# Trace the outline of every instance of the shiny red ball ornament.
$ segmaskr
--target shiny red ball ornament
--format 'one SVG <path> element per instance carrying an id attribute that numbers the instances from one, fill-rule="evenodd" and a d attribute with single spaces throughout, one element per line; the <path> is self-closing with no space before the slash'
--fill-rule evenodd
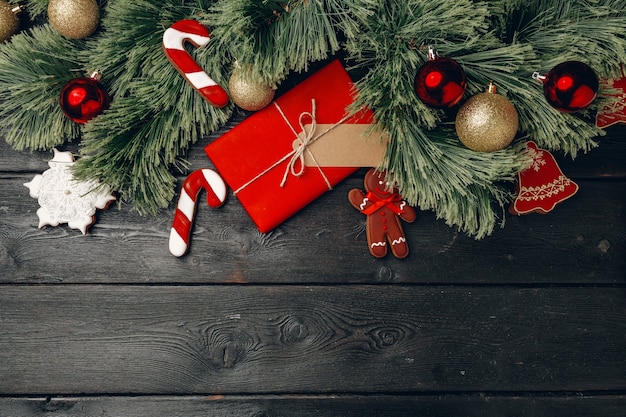
<path id="1" fill-rule="evenodd" d="M 60 105 L 62 110 L 67 117 L 76 123 L 83 124 L 94 118 L 108 108 L 109 102 L 109 96 L 102 85 L 98 80 L 100 76 L 96 73 L 89 77 L 84 77 L 75 79 L 70 81 L 63 87 L 60 97 Z"/>
<path id="2" fill-rule="evenodd" d="M 437 108 L 449 108 L 454 106 L 462 99 L 466 89 L 466 76 L 464 71 L 460 64 L 453 60 L 448 58 L 438 56 L 432 47 L 429 47 L 429 60 L 418 70 L 414 84 L 416 92 L 421 101 L 429 106 Z"/>
<path id="3" fill-rule="evenodd" d="M 533 74 L 533 78 L 543 82 L 544 95 L 549 104 L 561 112 L 574 112 L 588 107 L 593 101 L 597 95 L 599 87 L 599 81 L 597 76 L 593 69 L 586 64 L 578 61 L 568 61 L 560 64 L 553 68 L 547 75 Z"/>

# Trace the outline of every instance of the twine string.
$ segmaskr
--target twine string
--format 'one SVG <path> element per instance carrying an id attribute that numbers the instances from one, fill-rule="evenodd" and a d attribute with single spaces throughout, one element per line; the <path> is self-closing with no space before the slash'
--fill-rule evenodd
<path id="1" fill-rule="evenodd" d="M 274 100 L 273 104 L 276 108 L 281 116 L 293 133 L 295 139 L 299 140 L 299 146 L 284 156 L 234 191 L 235 195 L 284 162 L 289 161 L 287 165 L 280 184 L 281 189 L 286 183 L 290 174 L 295 177 L 299 177 L 305 173 L 305 152 L 309 156 L 320 173 L 329 190 L 332 190 L 332 185 L 314 156 L 308 148 L 310 145 L 349 119 L 349 115 L 345 116 L 336 123 L 317 135 L 314 134 L 317 126 L 316 113 L 316 104 L 315 99 L 311 99 L 311 112 L 305 111 L 301 113 L 298 119 L 299 128 L 301 133 L 299 134 L 284 113 L 281 107 Z M 305 122 L 307 118 L 311 120 L 310 127 Z"/>

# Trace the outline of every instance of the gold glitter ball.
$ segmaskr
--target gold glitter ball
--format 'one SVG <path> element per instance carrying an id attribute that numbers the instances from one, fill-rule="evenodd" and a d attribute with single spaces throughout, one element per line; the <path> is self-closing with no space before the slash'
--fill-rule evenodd
<path id="1" fill-rule="evenodd" d="M 270 86 L 250 80 L 246 75 L 243 69 L 236 67 L 231 76 L 229 82 L 229 91 L 231 98 L 236 105 L 245 110 L 252 111 L 257 111 L 262 109 L 272 102 L 276 91 Z"/>
<path id="2" fill-rule="evenodd" d="M 16 33 L 19 27 L 19 20 L 16 14 L 19 9 L 15 9 L 15 7 L 11 5 L 5 0 L 0 0 L 0 42 L 3 42 L 9 39 L 12 35 Z"/>
<path id="3" fill-rule="evenodd" d="M 513 104 L 503 96 L 496 93 L 494 88 L 494 92 L 484 92 L 471 97 L 459 110 L 457 114 L 455 124 L 457 135 L 462 143 L 469 149 L 480 152 L 492 152 L 506 148 L 513 140 L 517 134 L 519 121 L 518 114 Z"/>
<path id="4" fill-rule="evenodd" d="M 100 12 L 99 7 L 95 0 L 50 0 L 48 7 L 48 19 L 54 29 L 64 36 L 71 39 L 82 39 L 94 33 L 98 26 L 100 21 Z"/>

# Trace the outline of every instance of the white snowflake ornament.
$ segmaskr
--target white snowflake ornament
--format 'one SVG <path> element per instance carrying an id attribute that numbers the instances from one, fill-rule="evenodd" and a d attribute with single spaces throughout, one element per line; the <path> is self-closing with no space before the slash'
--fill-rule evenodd
<path id="1" fill-rule="evenodd" d="M 74 163 L 73 155 L 69 152 L 61 152 L 54 148 L 54 158 L 48 162 L 50 168 L 42 173 L 35 176 L 31 182 L 23 184 L 30 190 L 30 197 L 37 198 L 41 207 L 36 211 L 39 218 L 39 229 L 47 225 L 56 226 L 66 222 L 71 228 L 80 230 L 85 235 L 87 230 L 95 221 L 96 209 L 105 209 L 110 203 L 116 199 L 111 193 L 109 187 L 102 187 L 95 181 L 79 181 L 75 179 L 70 168 Z"/>

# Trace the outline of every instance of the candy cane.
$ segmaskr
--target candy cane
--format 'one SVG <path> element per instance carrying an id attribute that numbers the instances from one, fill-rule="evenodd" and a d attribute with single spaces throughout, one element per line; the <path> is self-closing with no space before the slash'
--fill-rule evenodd
<path id="1" fill-rule="evenodd" d="M 185 254 L 189 248 L 191 232 L 194 218 L 197 206 L 197 199 L 201 190 L 204 189 L 207 193 L 207 202 L 210 207 L 219 207 L 224 203 L 227 192 L 226 184 L 218 173 L 210 169 L 199 169 L 191 173 L 184 182 L 180 194 L 171 230 L 169 242 L 169 250 L 175 256 L 179 257 Z"/>
<path id="2" fill-rule="evenodd" d="M 185 42 L 189 42 L 196 47 L 200 47 L 206 45 L 210 40 L 210 34 L 206 27 L 197 21 L 193 20 L 180 20 L 169 27 L 163 34 L 163 49 L 168 59 L 172 64 L 191 85 L 195 89 L 210 103 L 219 108 L 224 107 L 229 101 L 229 97 L 226 91 L 213 80 L 196 62 L 185 48 Z"/>

